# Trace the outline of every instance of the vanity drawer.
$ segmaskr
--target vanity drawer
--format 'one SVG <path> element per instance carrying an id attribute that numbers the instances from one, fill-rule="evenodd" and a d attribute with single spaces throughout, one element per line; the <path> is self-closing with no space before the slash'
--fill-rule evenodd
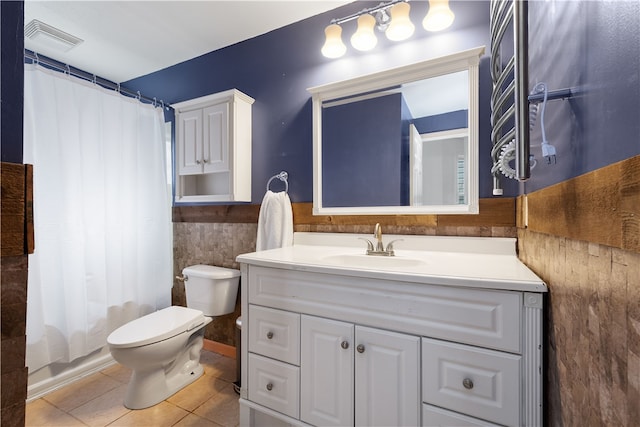
<path id="1" fill-rule="evenodd" d="M 249 351 L 286 362 L 295 365 L 299 365 L 300 349 L 300 314 L 253 305 L 249 305 Z"/>
<path id="2" fill-rule="evenodd" d="M 520 366 L 521 356 L 426 338 L 422 338 L 422 393 L 424 402 L 504 425 L 518 425 L 520 417 L 519 410 L 521 401 L 520 396 Z"/>
<path id="3" fill-rule="evenodd" d="M 422 426 L 425 427 L 499 427 L 498 425 L 461 414 L 453 412 L 440 408 L 425 404 L 422 405 Z"/>
<path id="4" fill-rule="evenodd" d="M 299 418 L 299 379 L 300 375 L 299 368 L 291 365 L 250 353 L 248 357 L 248 399 L 252 401 L 294 418 Z"/>

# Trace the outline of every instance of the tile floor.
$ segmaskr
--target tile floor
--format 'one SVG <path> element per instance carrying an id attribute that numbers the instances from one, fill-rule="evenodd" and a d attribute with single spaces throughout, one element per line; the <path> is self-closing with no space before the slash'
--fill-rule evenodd
<path id="1" fill-rule="evenodd" d="M 158 427 L 167 426 L 184 427 L 191 426 L 214 427 L 238 427 L 239 408 L 238 395 L 234 392 L 233 383 L 235 379 L 235 360 L 213 352 L 202 350 L 201 361 L 205 371 L 204 375 L 193 383 L 159 404 L 143 410 L 130 410 L 123 406 L 123 400 L 130 373 L 129 369 L 117 364 L 46 395 L 27 404 L 25 426 L 69 427 L 80 426 L 115 426 Z"/>

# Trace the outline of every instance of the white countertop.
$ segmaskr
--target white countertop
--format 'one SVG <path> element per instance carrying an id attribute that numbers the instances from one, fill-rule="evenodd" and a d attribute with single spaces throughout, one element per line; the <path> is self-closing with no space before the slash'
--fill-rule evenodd
<path id="1" fill-rule="evenodd" d="M 339 233 L 294 233 L 294 246 L 239 255 L 237 261 L 244 264 L 293 270 L 429 284 L 533 292 L 548 292 L 545 283 L 518 259 L 515 250 L 516 239 L 510 238 L 496 238 L 396 235 L 383 235 L 385 247 L 391 240 L 402 239 L 394 244 L 396 257 L 365 256 L 367 244 L 359 238 L 374 240 L 371 235 Z"/>

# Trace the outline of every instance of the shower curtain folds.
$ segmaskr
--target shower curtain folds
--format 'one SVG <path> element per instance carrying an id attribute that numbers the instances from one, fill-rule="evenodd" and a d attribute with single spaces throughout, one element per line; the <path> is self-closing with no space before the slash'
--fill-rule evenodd
<path id="1" fill-rule="evenodd" d="M 172 281 L 170 200 L 166 185 L 164 122 L 163 111 L 85 81 L 35 65 L 25 65 L 24 162 L 34 164 L 34 209 L 35 253 L 29 257 L 27 316 L 27 365 L 31 372 L 55 362 L 66 363 L 105 347 L 108 333 L 128 321 L 155 310 L 169 306 Z"/>

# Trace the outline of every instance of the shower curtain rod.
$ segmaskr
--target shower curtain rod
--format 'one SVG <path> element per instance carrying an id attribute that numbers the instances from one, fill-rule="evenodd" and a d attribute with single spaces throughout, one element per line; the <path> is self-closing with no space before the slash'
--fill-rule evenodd
<path id="1" fill-rule="evenodd" d="M 86 72 L 69 65 L 26 49 L 24 51 L 24 58 L 33 61 L 30 63 L 42 64 L 49 68 L 74 76 L 101 86 L 105 88 L 114 90 L 122 95 L 130 97 L 153 104 L 155 106 L 162 106 L 168 110 L 174 108 L 169 104 L 164 103 L 164 101 L 142 95 L 139 91 L 135 92 L 129 89 L 123 87 L 119 84 L 91 73 Z"/>

